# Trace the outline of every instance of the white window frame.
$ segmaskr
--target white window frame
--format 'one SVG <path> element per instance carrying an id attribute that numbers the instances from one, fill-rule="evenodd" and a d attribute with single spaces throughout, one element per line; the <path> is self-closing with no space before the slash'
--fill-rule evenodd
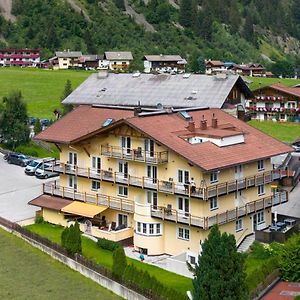
<path id="1" fill-rule="evenodd" d="M 257 214 L 257 225 L 261 224 L 265 222 L 264 211 L 259 211 L 261 212 L 257 212 L 256 216 Z"/>
<path id="2" fill-rule="evenodd" d="M 185 184 L 189 184 L 190 178 L 190 172 L 188 170 L 178 169 L 177 172 L 177 182 L 180 183 Z"/>
<path id="3" fill-rule="evenodd" d="M 77 182 L 77 178 L 76 176 L 68 175 L 68 187 L 76 191 L 77 191 L 78 186 Z"/>
<path id="4" fill-rule="evenodd" d="M 265 170 L 264 165 L 264 160 L 258 160 L 257 163 L 257 167 L 258 171 L 262 171 Z"/>
<path id="5" fill-rule="evenodd" d="M 261 196 L 265 194 L 265 185 L 263 184 L 261 184 L 257 186 L 258 192 L 258 196 Z"/>
<path id="6" fill-rule="evenodd" d="M 217 197 L 213 197 L 209 199 L 210 203 L 210 211 L 211 211 L 215 210 L 219 208 L 218 205 L 218 199 Z"/>
<path id="7" fill-rule="evenodd" d="M 178 198 L 177 196 L 177 207 L 179 212 L 185 214 L 185 213 L 189 214 L 190 212 L 190 203 L 189 198 L 185 197 L 183 197 L 179 196 Z"/>
<path id="8" fill-rule="evenodd" d="M 117 187 L 118 196 L 126 198 L 128 198 L 128 187 L 127 186 L 119 185 Z M 127 192 L 125 192 L 126 190 Z"/>
<path id="9" fill-rule="evenodd" d="M 94 191 L 99 191 L 101 186 L 100 181 L 96 180 L 92 180 L 91 183 L 91 190 Z"/>
<path id="10" fill-rule="evenodd" d="M 218 176 L 219 172 L 213 172 L 211 173 L 210 174 L 210 183 L 216 183 L 219 181 L 219 177 L 218 179 L 219 175 Z"/>
<path id="11" fill-rule="evenodd" d="M 136 233 L 141 235 L 150 236 L 157 236 L 162 235 L 162 227 L 161 223 L 150 223 L 136 222 Z"/>
<path id="12" fill-rule="evenodd" d="M 146 198 L 147 204 L 153 205 L 152 206 L 153 208 L 157 208 L 158 204 L 158 193 L 154 191 L 146 191 Z"/>
<path id="13" fill-rule="evenodd" d="M 91 159 L 91 165 L 92 171 L 97 172 L 95 173 L 100 173 L 101 169 L 101 157 L 97 156 L 92 156 Z M 100 168 L 98 168 L 98 162 L 100 162 Z"/>
<path id="14" fill-rule="evenodd" d="M 118 226 L 122 225 L 123 223 L 126 227 L 127 229 L 128 227 L 128 215 L 120 213 L 117 215 L 117 222 Z M 120 225 L 119 218 L 120 216 L 122 220 L 121 223 Z"/>
<path id="15" fill-rule="evenodd" d="M 182 240 L 189 241 L 191 237 L 190 236 L 190 230 L 187 228 L 182 227 L 178 227 L 177 230 L 177 238 Z"/>
<path id="16" fill-rule="evenodd" d="M 244 219 L 240 218 L 236 220 L 235 225 L 235 231 L 238 232 L 243 230 L 243 220 Z"/>

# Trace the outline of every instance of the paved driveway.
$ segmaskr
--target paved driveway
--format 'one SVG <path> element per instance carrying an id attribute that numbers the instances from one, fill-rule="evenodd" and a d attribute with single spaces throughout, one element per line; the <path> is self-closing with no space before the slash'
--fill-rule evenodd
<path id="1" fill-rule="evenodd" d="M 42 194 L 42 184 L 43 180 L 36 179 L 35 177 L 27 176 L 24 172 L 24 168 L 15 165 L 11 165 L 4 161 L 1 153 L 0 155 L 0 216 L 8 219 L 12 221 L 19 221 L 27 219 L 35 216 L 35 211 L 39 209 L 33 206 L 27 205 L 28 201 Z"/>

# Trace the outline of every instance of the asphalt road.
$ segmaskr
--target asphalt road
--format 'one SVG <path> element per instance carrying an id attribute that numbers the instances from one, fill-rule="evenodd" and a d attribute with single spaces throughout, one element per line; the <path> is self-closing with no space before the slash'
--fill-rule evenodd
<path id="1" fill-rule="evenodd" d="M 39 209 L 26 203 L 34 198 L 42 194 L 42 185 L 43 181 L 31 176 L 27 176 L 24 172 L 24 168 L 15 165 L 11 165 L 4 161 L 2 153 L 0 156 L 0 216 L 15 222 L 24 220 L 35 216 L 35 211 Z"/>

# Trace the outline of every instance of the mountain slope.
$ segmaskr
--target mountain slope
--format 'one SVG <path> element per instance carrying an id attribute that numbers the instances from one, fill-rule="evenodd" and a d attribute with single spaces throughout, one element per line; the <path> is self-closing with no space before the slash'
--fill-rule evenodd
<path id="1" fill-rule="evenodd" d="M 51 56 L 56 49 L 74 49 L 92 53 L 100 53 L 106 50 L 131 50 L 136 58 L 133 68 L 141 68 L 141 59 L 144 54 L 158 54 L 163 53 L 180 54 L 189 59 L 192 65 L 196 63 L 199 57 L 217 59 L 232 60 L 237 62 L 256 61 L 267 63 L 288 58 L 294 65 L 298 62 L 297 58 L 300 54 L 300 7 L 297 0 L 185 0 L 181 2 L 177 0 L 55 0 L 48 1 L 41 0 L 12 0 L 12 12 L 9 18 L 15 22 L 8 21 L 7 9 L 1 12 L 6 18 L 0 17 L 0 31 L 8 44 L 13 47 L 35 47 L 42 48 L 44 57 Z M 1 5 L 5 4 L 9 6 L 11 1 L 7 0 L 1 0 Z M 0 47 L 6 46 L 0 41 Z"/>

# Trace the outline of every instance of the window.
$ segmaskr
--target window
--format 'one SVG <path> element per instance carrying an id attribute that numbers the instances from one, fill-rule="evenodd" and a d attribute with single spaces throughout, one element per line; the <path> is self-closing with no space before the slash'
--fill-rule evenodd
<path id="1" fill-rule="evenodd" d="M 280 108 L 284 108 L 284 103 L 282 101 L 280 104 Z"/>
<path id="2" fill-rule="evenodd" d="M 242 219 L 238 219 L 237 221 L 236 219 L 236 223 L 235 226 L 236 232 L 243 230 L 243 220 Z"/>
<path id="3" fill-rule="evenodd" d="M 178 229 L 177 236 L 179 239 L 188 240 L 190 239 L 190 233 L 189 229 L 179 227 Z"/>
<path id="4" fill-rule="evenodd" d="M 189 171 L 184 170 L 180 170 L 179 168 L 178 173 L 178 182 L 181 183 L 188 184 L 189 182 Z"/>
<path id="5" fill-rule="evenodd" d="M 118 186 L 118 195 L 124 197 L 128 197 L 128 187 L 124 186 Z"/>
<path id="6" fill-rule="evenodd" d="M 261 211 L 257 213 L 257 224 L 265 223 L 264 222 L 264 211 Z"/>
<path id="7" fill-rule="evenodd" d="M 101 169 L 101 159 L 100 157 L 92 156 L 92 170 L 97 173 L 100 173 Z"/>
<path id="8" fill-rule="evenodd" d="M 210 210 L 213 210 L 218 209 L 218 202 L 217 197 L 212 197 L 210 200 Z"/>
<path id="9" fill-rule="evenodd" d="M 143 233 L 146 234 L 147 234 L 147 224 L 145 223 L 143 223 Z"/>
<path id="10" fill-rule="evenodd" d="M 118 226 L 124 225 L 127 229 L 128 226 L 128 216 L 124 214 L 118 214 Z"/>
<path id="11" fill-rule="evenodd" d="M 189 256 L 189 260 L 190 264 L 195 265 L 196 263 L 196 257 L 194 256 Z"/>
<path id="12" fill-rule="evenodd" d="M 210 182 L 213 183 L 218 182 L 218 172 L 214 172 L 210 174 Z"/>
<path id="13" fill-rule="evenodd" d="M 145 235 L 152 236 L 161 235 L 161 224 L 157 223 L 145 223 L 137 222 L 136 225 L 136 232 L 140 234 Z"/>
<path id="14" fill-rule="evenodd" d="M 280 119 L 285 120 L 285 114 L 280 114 Z"/>
<path id="15" fill-rule="evenodd" d="M 157 209 L 158 201 L 157 194 L 156 192 L 148 191 L 147 192 L 147 203 L 153 206 L 154 209 Z"/>
<path id="16" fill-rule="evenodd" d="M 77 177 L 73 176 L 68 176 L 68 184 L 69 188 L 71 188 L 75 190 L 76 192 L 77 188 Z"/>
<path id="17" fill-rule="evenodd" d="M 178 197 L 178 209 L 180 212 L 189 213 L 189 200 L 188 198 Z"/>
<path id="18" fill-rule="evenodd" d="M 71 152 L 69 152 L 69 156 L 68 159 L 69 157 L 68 163 L 72 165 L 75 165 L 76 167 L 77 163 L 77 153 Z"/>
<path id="19" fill-rule="evenodd" d="M 94 191 L 98 191 L 100 188 L 100 182 L 95 180 L 92 180 L 92 185 L 91 189 Z"/>
<path id="20" fill-rule="evenodd" d="M 258 172 L 259 171 L 265 170 L 264 169 L 264 161 L 263 160 L 259 160 L 257 163 Z"/>
<path id="21" fill-rule="evenodd" d="M 265 194 L 265 186 L 262 184 L 263 185 L 259 185 L 257 186 L 258 190 L 258 194 L 259 196 Z"/>
<path id="22" fill-rule="evenodd" d="M 129 137 L 121 137 L 121 147 L 122 147 L 124 152 L 128 154 L 130 154 L 131 148 L 131 138 Z"/>

